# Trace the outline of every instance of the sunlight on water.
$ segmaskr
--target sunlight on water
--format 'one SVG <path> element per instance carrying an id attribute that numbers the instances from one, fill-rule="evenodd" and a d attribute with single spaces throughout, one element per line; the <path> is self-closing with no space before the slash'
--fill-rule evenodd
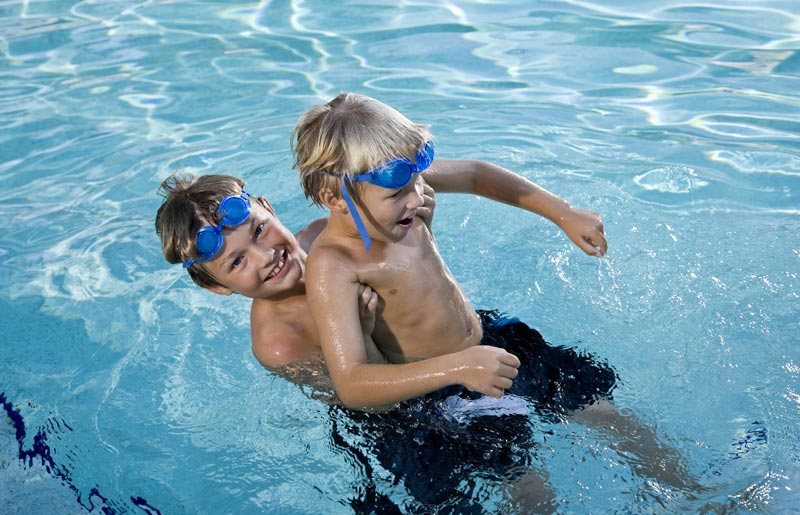
<path id="1" fill-rule="evenodd" d="M 624 412 L 652 428 L 683 455 L 686 467 L 708 491 L 689 495 L 638 471 L 635 457 L 614 450 L 614 440 L 581 424 L 533 417 L 532 469 L 552 487 L 554 511 L 562 513 L 792 513 L 800 500 L 800 356 L 797 349 L 800 299 L 799 140 L 800 13 L 795 1 L 478 1 L 326 2 L 311 0 L 241 4 L 184 0 L 165 2 L 26 1 L 0 4 L 0 212 L 7 221 L 0 245 L 0 273 L 4 362 L 0 367 L 0 392 L 8 420 L 3 432 L 0 513 L 28 513 L 52 502 L 76 513 L 352 513 L 372 496 L 410 513 L 428 510 L 377 456 L 357 424 L 301 389 L 258 366 L 249 347 L 249 302 L 241 297 L 218 297 L 193 286 L 182 267 L 165 264 L 153 226 L 159 181 L 174 172 L 239 174 L 251 192 L 266 195 L 287 226 L 296 231 L 322 214 L 304 199 L 293 171 L 288 137 L 301 111 L 342 91 L 359 91 L 386 101 L 417 122 L 431 125 L 442 158 L 487 160 L 509 168 L 580 207 L 602 213 L 610 252 L 600 260 L 583 255 L 551 222 L 472 196 L 437 195 L 435 232 L 442 255 L 477 309 L 498 309 L 536 327 L 553 345 L 568 345 L 608 363 L 620 378 L 613 399 Z M 460 487 L 489 513 L 525 512 L 512 483 L 489 474 L 473 474 Z M 456 422 L 471 413 L 462 406 L 451 406 Z M 413 440 L 415 428 L 397 427 Z"/>
<path id="2" fill-rule="evenodd" d="M 605 305 L 605 309 L 610 310 L 620 310 L 623 306 L 622 302 L 617 293 L 618 287 L 616 280 L 616 273 L 612 264 L 612 258 L 604 257 L 598 260 L 597 271 L 597 283 L 599 286 L 599 292 L 598 301 Z"/>

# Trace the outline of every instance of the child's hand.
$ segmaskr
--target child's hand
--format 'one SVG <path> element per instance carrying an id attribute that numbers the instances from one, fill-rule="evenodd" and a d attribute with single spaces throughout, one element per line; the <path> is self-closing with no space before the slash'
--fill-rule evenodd
<path id="1" fill-rule="evenodd" d="M 500 348 L 486 345 L 478 345 L 459 352 L 463 361 L 461 369 L 462 377 L 461 384 L 470 390 L 498 398 L 503 396 L 504 392 L 512 386 L 513 380 L 517 375 L 520 362 L 516 356 Z"/>
<path id="2" fill-rule="evenodd" d="M 603 225 L 601 215 L 597 212 L 574 208 L 570 208 L 568 214 L 560 218 L 557 223 L 567 236 L 580 248 L 587 254 L 598 257 L 604 256 L 607 252 L 608 246 L 604 233 Z"/>
<path id="3" fill-rule="evenodd" d="M 366 338 L 370 336 L 374 330 L 378 300 L 378 295 L 368 286 L 363 284 L 359 284 L 358 292 L 359 314 L 362 332 Z"/>
<path id="4" fill-rule="evenodd" d="M 433 188 L 425 182 L 423 181 L 423 205 L 417 209 L 416 216 L 420 217 L 428 228 L 428 230 L 432 232 L 432 220 L 436 202 L 435 201 L 435 192 Z"/>

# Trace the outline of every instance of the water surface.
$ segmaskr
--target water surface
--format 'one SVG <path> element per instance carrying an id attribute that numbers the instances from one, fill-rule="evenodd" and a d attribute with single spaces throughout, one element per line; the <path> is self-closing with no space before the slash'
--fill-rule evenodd
<path id="1" fill-rule="evenodd" d="M 372 95 L 433 129 L 439 157 L 489 160 L 519 173 L 581 207 L 602 212 L 611 252 L 599 262 L 582 254 L 548 221 L 470 196 L 439 196 L 435 229 L 442 254 L 477 307 L 499 309 L 524 319 L 554 342 L 576 346 L 611 362 L 622 380 L 614 398 L 678 447 L 710 493 L 696 500 L 653 485 L 595 433 L 576 424 L 536 424 L 546 438 L 535 457 L 555 488 L 560 513 L 675 513 L 722 505 L 734 513 L 796 513 L 800 498 L 800 354 L 797 344 L 800 285 L 799 133 L 800 10 L 794 1 L 473 1 L 260 2 L 242 5 L 216 1 L 4 2 L 0 7 L 0 211 L 7 223 L 0 239 L 0 327 L 3 333 L 0 390 L 7 410 L 17 414 L 4 427 L 0 503 L 3 512 L 34 513 L 45 499 L 57 499 L 65 513 L 345 513 L 367 479 L 363 467 L 331 443 L 332 418 L 326 406 L 259 367 L 249 351 L 248 302 L 214 296 L 193 286 L 182 269 L 164 263 L 153 228 L 159 182 L 174 171 L 239 174 L 253 193 L 267 194 L 288 227 L 298 229 L 321 214 L 303 198 L 291 168 L 288 135 L 303 109 L 347 90 Z M 477 480 L 472 491 L 490 513 L 506 508 L 497 486 Z M 378 469 L 378 486 L 397 504 L 409 501 L 403 489 Z"/>

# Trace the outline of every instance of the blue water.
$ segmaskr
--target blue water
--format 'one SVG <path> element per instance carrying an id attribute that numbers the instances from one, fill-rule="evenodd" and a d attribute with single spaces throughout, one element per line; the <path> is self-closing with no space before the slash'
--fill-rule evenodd
<path id="1" fill-rule="evenodd" d="M 696 513 L 710 504 L 737 513 L 800 513 L 800 132 L 800 7 L 794 0 L 480 1 L 267 2 L 236 5 L 220 1 L 50 1 L 0 2 L 0 256 L 1 401 L 11 416 L 1 431 L 0 513 L 50 513 L 54 498 L 59 513 L 282 514 L 352 513 L 349 504 L 368 479 L 363 467 L 331 442 L 333 418 L 324 404 L 259 367 L 249 352 L 248 301 L 214 296 L 193 286 L 182 269 L 164 263 L 153 227 L 159 181 L 175 171 L 239 174 L 253 193 L 266 193 L 286 224 L 296 230 L 321 214 L 304 200 L 292 171 L 288 136 L 300 112 L 347 89 L 378 97 L 418 122 L 431 124 L 440 157 L 486 159 L 514 170 L 574 204 L 602 212 L 611 252 L 599 262 L 580 253 L 553 225 L 532 215 L 470 196 L 439 196 L 434 227 L 442 254 L 476 306 L 513 313 L 541 331 L 547 339 L 594 353 L 613 365 L 621 379 L 615 402 L 652 426 L 686 457 L 687 466 L 710 490 L 694 499 L 654 487 L 598 434 L 577 424 L 537 424 L 543 437 L 535 459 L 555 491 L 559 513 Z M 505 510 L 500 486 L 477 478 L 472 491 L 490 514 Z M 375 471 L 377 486 L 399 505 L 408 497 L 384 470 Z"/>

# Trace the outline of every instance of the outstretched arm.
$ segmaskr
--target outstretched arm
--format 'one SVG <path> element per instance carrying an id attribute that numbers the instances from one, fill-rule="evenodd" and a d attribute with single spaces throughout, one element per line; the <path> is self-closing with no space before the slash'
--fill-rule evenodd
<path id="1" fill-rule="evenodd" d="M 475 346 L 459 352 L 411 363 L 397 364 L 380 363 L 367 352 L 371 346 L 364 334 L 369 328 L 360 326 L 358 298 L 364 290 L 340 253 L 316 247 L 309 257 L 307 269 L 307 296 L 310 310 L 318 329 L 322 351 L 338 397 L 348 407 L 359 409 L 389 405 L 432 392 L 453 384 L 460 384 L 472 390 L 500 398 L 516 376 L 519 359 L 504 350 L 488 346 Z"/>
<path id="2" fill-rule="evenodd" d="M 607 251 L 607 242 L 604 234 L 601 216 L 595 212 L 572 207 L 566 201 L 520 176 L 499 166 L 482 161 L 464 160 L 436 160 L 423 175 L 426 182 L 438 192 L 472 193 L 533 212 L 550 220 L 561 228 L 571 241 L 587 254 L 601 258 Z"/>

